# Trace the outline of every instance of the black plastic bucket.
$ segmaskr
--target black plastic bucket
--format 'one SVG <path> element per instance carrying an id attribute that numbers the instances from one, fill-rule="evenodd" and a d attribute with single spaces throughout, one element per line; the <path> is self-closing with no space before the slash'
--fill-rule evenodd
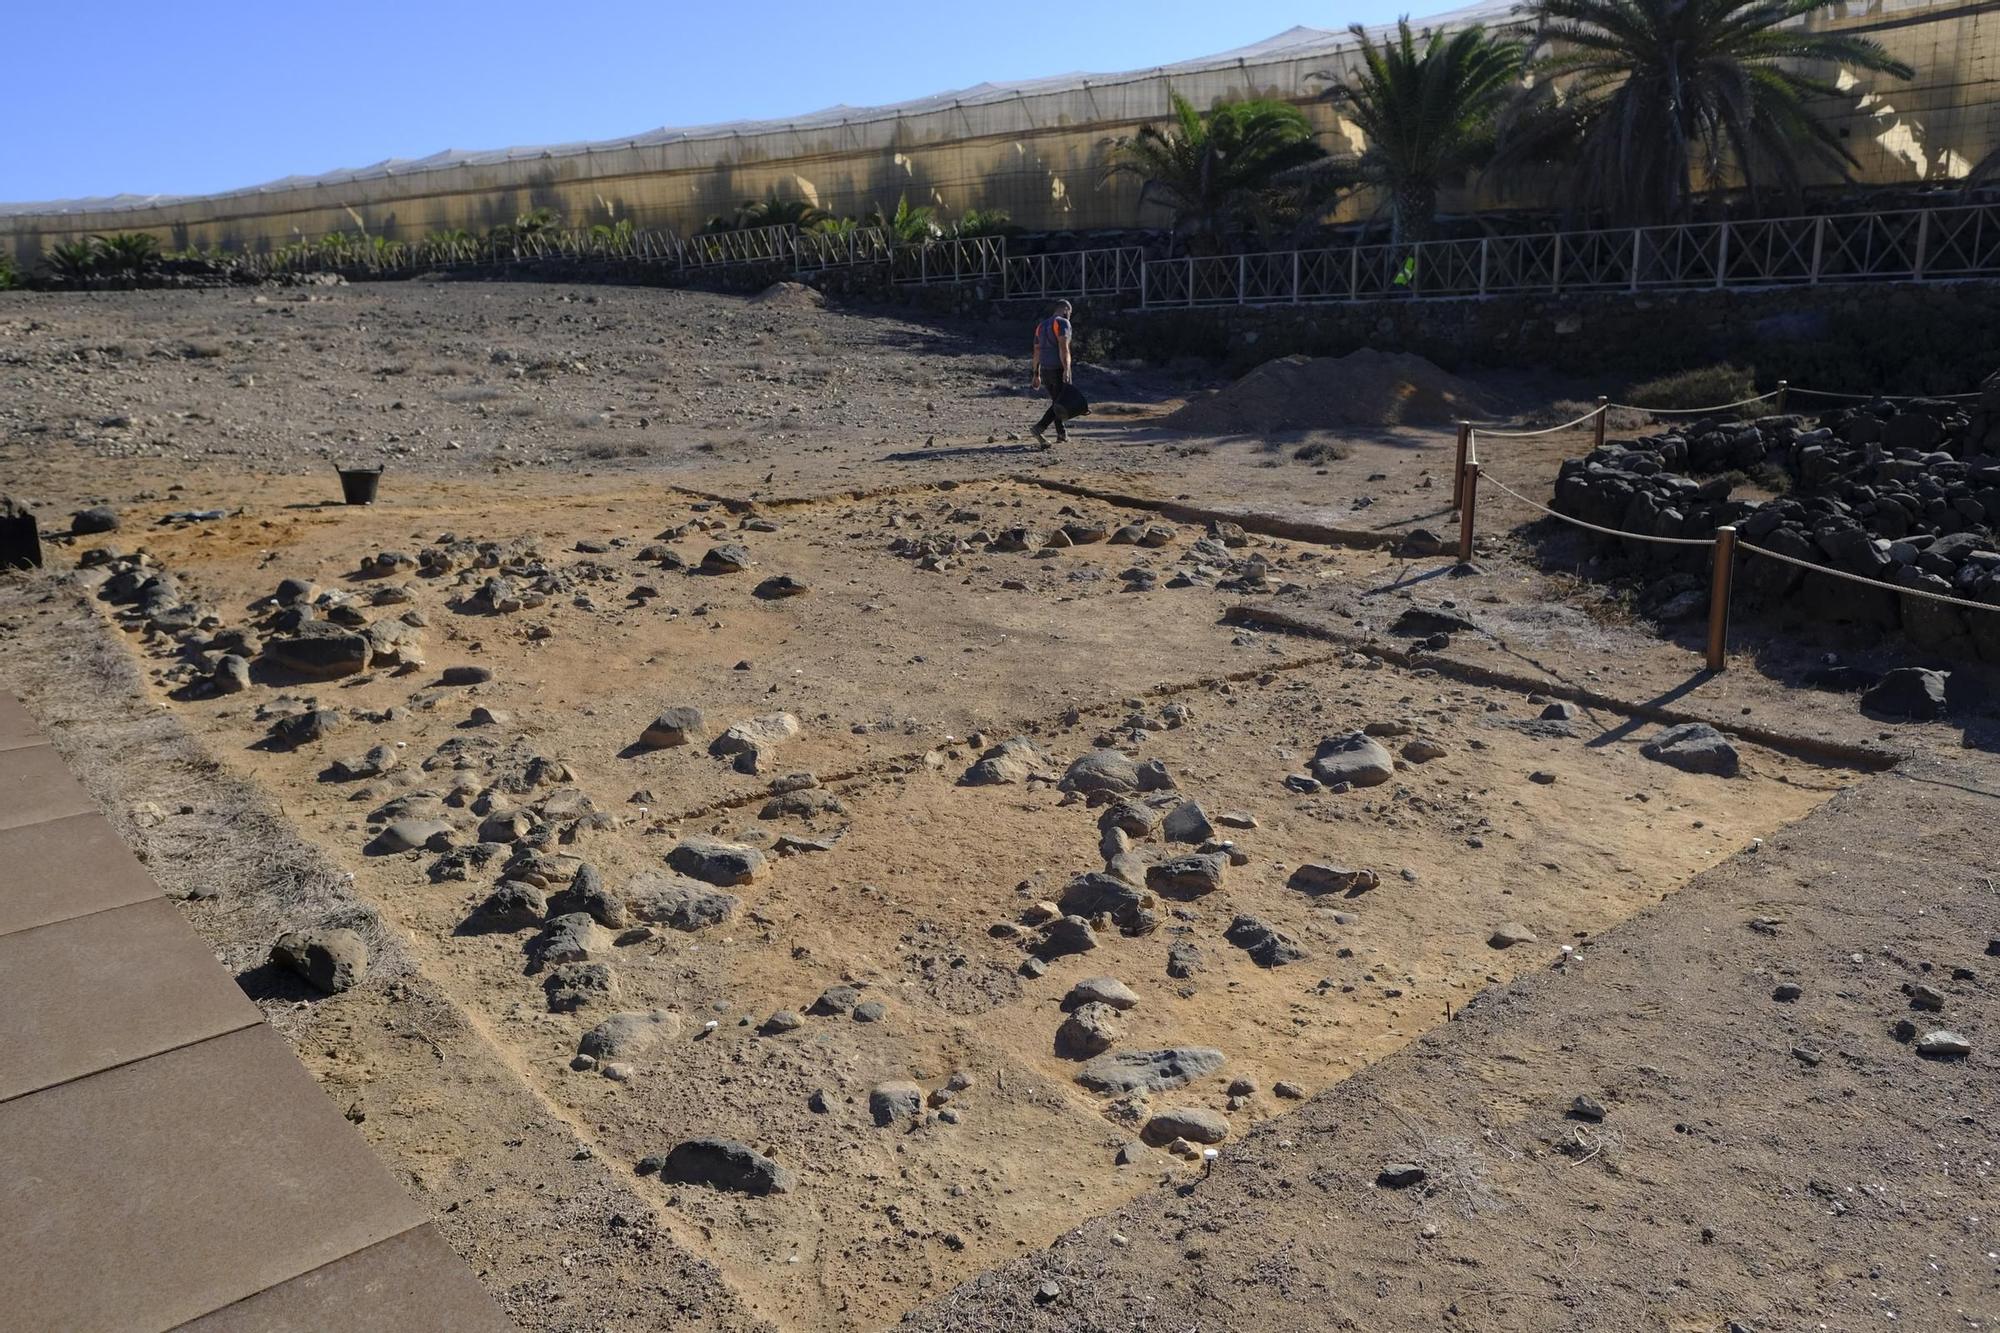
<path id="1" fill-rule="evenodd" d="M 344 469 L 337 469 L 345 502 L 350 505 L 364 505 L 373 503 L 377 496 L 382 469 Z"/>

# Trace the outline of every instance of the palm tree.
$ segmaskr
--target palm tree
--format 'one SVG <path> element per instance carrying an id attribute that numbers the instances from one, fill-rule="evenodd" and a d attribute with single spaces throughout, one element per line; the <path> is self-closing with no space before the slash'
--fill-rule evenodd
<path id="1" fill-rule="evenodd" d="M 937 238 L 941 231 L 934 219 L 935 209 L 930 206 L 911 206 L 906 195 L 902 195 L 893 214 L 885 214 L 879 205 L 871 211 L 866 220 L 868 225 L 884 229 L 891 233 L 896 244 L 903 245 L 922 244 Z"/>
<path id="2" fill-rule="evenodd" d="M 517 217 L 514 224 L 514 235 L 518 237 L 537 235 L 555 230 L 561 225 L 561 215 L 552 208 L 543 205 Z"/>
<path id="3" fill-rule="evenodd" d="M 95 237 L 54 244 L 48 252 L 46 263 L 57 276 L 73 280 L 89 278 L 98 271 L 100 260 L 100 249 Z"/>
<path id="4" fill-rule="evenodd" d="M 98 252 L 97 268 L 100 272 L 133 278 L 141 277 L 160 263 L 161 249 L 158 239 L 149 233 L 122 232 L 93 238 Z"/>
<path id="5" fill-rule="evenodd" d="M 1914 71 L 1869 39 L 1810 30 L 1793 22 L 1833 5 L 1838 0 L 1532 0 L 1526 13 L 1538 26 L 1532 86 L 1503 131 L 1502 158 L 1508 161 L 1568 161 L 1577 198 L 1622 219 L 1640 222 L 1687 219 L 1698 192 L 1726 185 L 1733 175 L 1754 198 L 1772 182 L 1795 194 L 1808 166 L 1832 169 L 1845 178 L 1857 160 L 1811 109 L 1812 99 L 1848 96 L 1832 83 L 1799 69 L 1812 63 L 1908 79 Z"/>
<path id="6" fill-rule="evenodd" d="M 969 208 L 956 220 L 947 226 L 946 231 L 949 236 L 960 239 L 969 239 L 994 236 L 1004 236 L 1019 230 L 1011 222 L 1011 216 L 1007 211 L 999 209 L 983 209 Z"/>
<path id="7" fill-rule="evenodd" d="M 1359 157 L 1345 166 L 1353 182 L 1383 189 L 1391 212 L 1393 242 L 1426 239 L 1433 227 L 1439 190 L 1492 157 L 1494 118 L 1516 90 L 1524 52 L 1520 43 L 1496 38 L 1476 24 L 1451 34 L 1427 30 L 1420 47 L 1406 17 L 1398 21 L 1396 37 L 1377 46 L 1358 23 L 1349 29 L 1359 41 L 1362 67 L 1326 94 L 1340 112 L 1362 132 L 1367 143 Z"/>
<path id="8" fill-rule="evenodd" d="M 1214 244 L 1233 226 L 1249 221 L 1267 229 L 1282 177 L 1324 156 L 1303 113 L 1288 103 L 1264 100 L 1218 103 L 1205 114 L 1178 93 L 1171 94 L 1172 124 L 1164 129 L 1150 125 L 1116 142 L 1105 179 L 1126 173 L 1141 178 L 1140 203 L 1162 205 L 1174 211 L 1174 234 Z"/>
<path id="9" fill-rule="evenodd" d="M 803 230 L 815 228 L 831 218 L 831 214 L 803 199 L 781 199 L 775 192 L 764 200 L 749 200 L 741 203 L 730 216 L 715 215 L 709 218 L 702 230 L 710 234 L 775 226 L 790 225 Z"/>

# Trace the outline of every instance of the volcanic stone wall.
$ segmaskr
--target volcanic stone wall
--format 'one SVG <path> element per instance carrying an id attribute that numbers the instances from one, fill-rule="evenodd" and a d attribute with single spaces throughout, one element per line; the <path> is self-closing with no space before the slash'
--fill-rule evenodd
<path id="1" fill-rule="evenodd" d="M 1995 376 L 1972 402 L 1933 400 L 1859 402 L 1817 417 L 1705 418 L 1682 428 L 1606 445 L 1561 466 L 1554 504 L 1560 514 L 1637 536 L 1592 539 L 1646 577 L 1666 576 L 1652 591 L 1687 600 L 1681 611 L 1693 611 L 1700 587 L 1672 577 L 1707 567 L 1708 550 L 1648 542 L 1642 537 L 1709 538 L 1724 524 L 1734 524 L 1742 542 L 1871 582 L 1832 577 L 1753 553 L 1743 555 L 1737 590 L 1753 605 L 1784 606 L 1811 618 L 1877 629 L 1901 628 L 1917 645 L 1954 657 L 2000 660 L 2000 376 Z M 1908 589 L 1992 605 L 1991 613 L 1904 595 Z M 1785 492 L 1759 501 L 1734 498 L 1734 491 L 1758 480 Z"/>

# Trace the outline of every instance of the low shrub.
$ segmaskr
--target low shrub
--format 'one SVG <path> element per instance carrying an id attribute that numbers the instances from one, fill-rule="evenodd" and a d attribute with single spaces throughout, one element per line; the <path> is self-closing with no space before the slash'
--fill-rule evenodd
<path id="1" fill-rule="evenodd" d="M 1321 463 L 1344 460 L 1352 456 L 1352 448 L 1344 443 L 1315 441 L 1302 444 L 1293 451 L 1293 458 L 1298 461 L 1309 463 Z"/>
<path id="2" fill-rule="evenodd" d="M 1754 374 L 1750 371 L 1728 363 L 1678 372 L 1635 384 L 1626 391 L 1626 401 L 1638 407 L 1668 410 L 1692 410 L 1718 406 L 1746 399 L 1754 394 Z"/>

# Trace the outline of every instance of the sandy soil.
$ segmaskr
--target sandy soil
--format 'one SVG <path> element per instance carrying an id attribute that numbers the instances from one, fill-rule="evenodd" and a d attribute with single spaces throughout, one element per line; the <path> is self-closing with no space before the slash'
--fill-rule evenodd
<path id="1" fill-rule="evenodd" d="M 1524 537 L 1496 524 L 1472 579 L 1383 551 L 1257 535 L 1260 515 L 1387 531 L 1439 520 L 1452 441 L 1445 432 L 1346 433 L 1305 461 L 1292 440 L 1180 436 L 1157 424 L 1202 378 L 1140 368 L 1098 368 L 1111 410 L 1054 453 L 1008 437 L 1034 418 L 1007 331 L 681 293 L 486 285 L 1 301 L 6 487 L 52 515 L 109 502 L 122 529 L 54 550 L 61 571 L 92 546 L 145 550 L 213 620 L 187 637 L 147 631 L 82 571 L 7 586 L 0 677 L 28 699 L 135 839 L 164 839 L 154 864 L 195 865 L 188 912 L 524 1327 L 880 1328 L 929 1300 L 935 1324 L 1143 1327 L 1138 1290 L 1208 1262 L 1173 1236 L 1192 1187 L 1237 1258 L 1268 1252 L 1287 1221 L 1252 1172 L 1356 1097 L 1428 1098 L 1438 1041 L 1485 1071 L 1456 1115 L 1508 1105 L 1504 996 L 1526 993 L 1626 1061 L 1648 1058 L 1701 1096 L 1722 1097 L 1747 1076 L 1706 1026 L 1725 989 L 1675 980 L 1690 1031 L 1596 1026 L 1597 996 L 1545 983 L 1706 930 L 1683 885 L 1732 882 L 1761 838 L 1834 863 L 1852 820 L 1867 754 L 1956 752 L 1967 786 L 1987 785 L 1984 721 L 1885 731 L 1842 700 L 1785 683 L 1821 646 L 1745 630 L 1755 669 L 1701 677 L 1687 648 L 1533 564 Z M 586 859 L 631 906 L 685 835 L 714 834 L 771 854 L 726 920 L 697 929 L 606 930 L 591 953 L 616 975 L 615 1000 L 552 1012 L 529 928 L 497 929 L 479 913 L 507 856 L 462 870 L 435 851 L 384 852 L 379 836 L 402 801 L 470 845 L 495 816 L 566 808 L 551 854 Z M 1104 862 L 1096 809 L 1054 785 L 1069 760 L 1105 744 L 1160 763 L 1241 855 L 1211 895 L 1159 901 L 1157 929 L 1133 937 L 1100 920 L 1092 950 L 1032 964 L 1037 906 Z M 283 578 L 309 580 L 358 620 L 419 622 L 421 663 L 309 683 L 260 665 L 247 692 L 213 694 L 200 643 L 219 629 L 274 635 L 270 598 Z M 1124 1099 L 1091 1094 L 1056 1038 L 1071 983 L 1103 974 L 1137 991 L 1113 1050 L 1214 1046 L 1227 1063 L 1183 1089 Z M 368 986 L 317 998 L 263 963 L 278 927 L 354 922 L 378 953 Z M 797 1174 L 790 1192 L 758 1197 L 663 1182 L 639 1163 L 700 1135 L 744 1140 Z M 1323 738 L 1365 726 L 1436 744 L 1379 788 L 1305 794 L 1287 787 Z M 1733 780 L 1678 772 L 1641 755 L 1648 703 L 1756 733 Z M 707 732 L 783 710 L 801 725 L 750 774 L 704 746 L 638 747 L 645 726 L 668 706 L 698 706 Z M 547 588 L 541 604 L 498 612 L 478 596 L 491 568 L 430 572 L 373 558 L 490 541 Z M 573 1065 L 581 1035 L 614 1010 L 674 1013 L 672 1038 L 630 1059 L 627 1080 Z M 1227 1116 L 1219 1177 L 1158 1150 L 1126 1151 L 1150 1113 L 1173 1106 Z M 959 782 L 984 746 L 1018 734 L 1048 752 L 1043 775 L 994 787 Z M 992 550 L 985 537 L 1157 524 L 1163 544 Z M 1275 1318 L 1175 1278 L 1160 1318 L 1244 1328 Z M 329 460 L 389 458 L 381 502 L 333 504 Z M 1564 1261 L 1575 1281 L 1606 1281 L 1648 1246 L 1628 1228 Z M 913 1123 L 877 1127 L 870 1090 L 900 1080 L 949 1095 Z M 1465 615 L 1473 627 L 1411 657 L 1396 618 L 1414 605 Z M 273 717 L 315 703 L 342 711 L 339 730 L 295 749 L 269 741 Z M 1554 1290 L 1462 1312 L 1470 1327 L 1544 1327 Z M 1307 862 L 1375 870 L 1379 888 L 1317 897 L 1290 885 Z M 1228 937 L 1242 915 L 1273 926 L 1305 956 L 1265 968 Z M 1790 1152 L 1841 1151 L 1880 1120 L 1799 1121 Z M 1533 495 L 1579 438 L 1548 437 L 1510 456 Z M 1179 499 L 1241 516 L 1249 534 L 1164 517 L 1146 503 Z M 1352 1327 L 1439 1325 L 1430 1297 L 1395 1313 L 1342 1308 Z M 1596 699 L 1566 729 L 1540 726 L 1541 689 Z M 820 992 L 848 982 L 881 1014 L 806 1014 Z M 1943 1207 L 1881 1223 L 1909 1247 L 1933 1246 Z M 1089 1265 L 1124 1266 L 1100 1307 L 1069 1304 Z M 1466 1232 L 1480 1263 L 1513 1262 L 1507 1223 Z M 1381 1219 L 1340 1206 L 1326 1244 L 1381 1230 Z M 1891 820 L 1881 855 L 1921 867 L 1927 853 Z M 691 573 L 721 543 L 749 552 L 742 573 Z M 397 760 L 377 776 L 346 778 L 341 765 L 383 745 Z M 243 852 L 281 836 L 297 849 L 278 869 Z M 1132 849 L 1148 861 L 1184 852 L 1156 832 Z M 753 590 L 782 574 L 806 591 L 774 600 Z M 1193 945 L 1203 966 L 1173 977 L 1168 956 Z M 449 686 L 446 669 L 477 666 L 490 681 Z M 1534 937 L 1504 949 L 1488 939 L 1504 923 Z M 786 810 L 782 776 L 815 775 Z M 1137 505 L 1050 490 L 1051 479 Z M 1707 1188 L 1699 1160 L 1674 1185 Z M 1036 1298 L 1045 1271 L 1070 1295 Z"/>

